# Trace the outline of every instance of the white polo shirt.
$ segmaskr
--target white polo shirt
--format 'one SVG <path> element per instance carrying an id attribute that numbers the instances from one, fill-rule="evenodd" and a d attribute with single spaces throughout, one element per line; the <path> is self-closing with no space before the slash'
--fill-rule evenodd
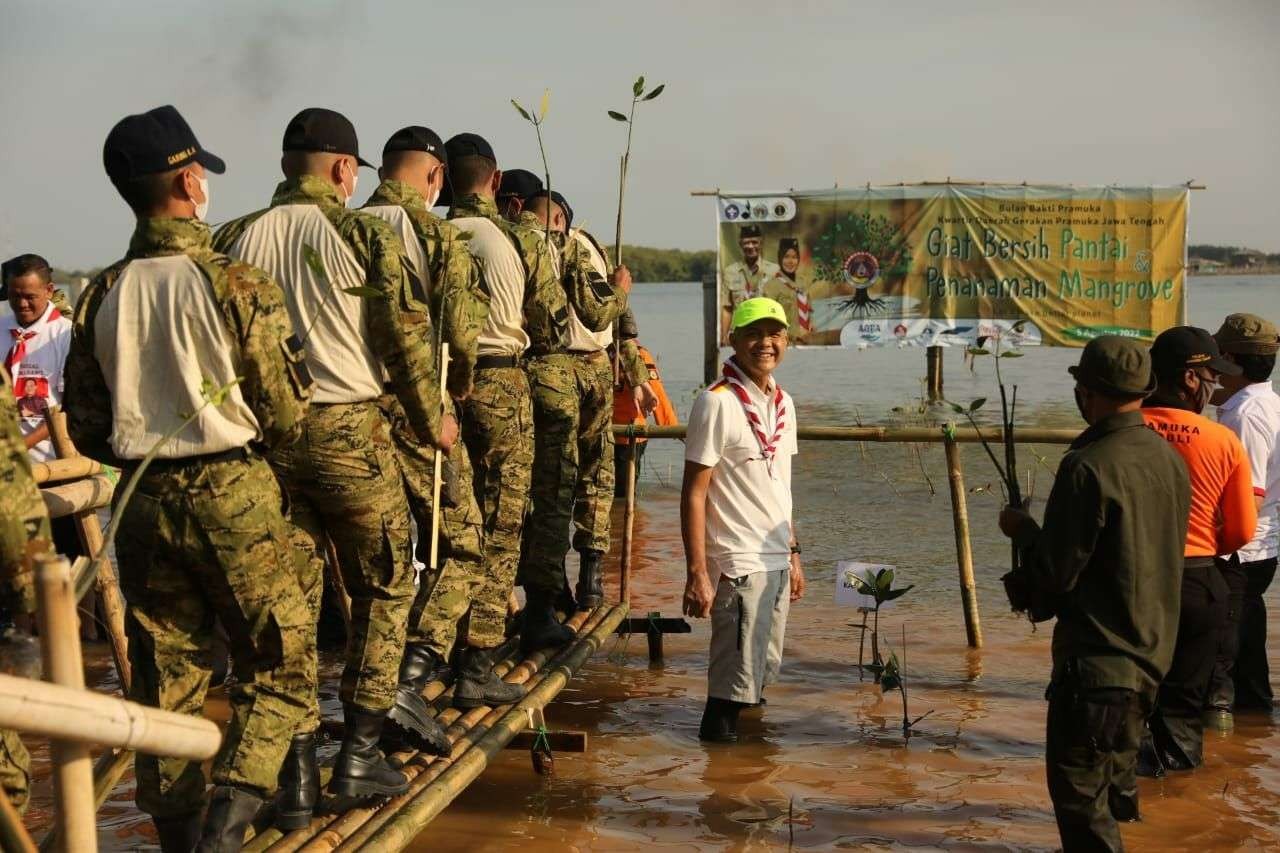
<path id="1" fill-rule="evenodd" d="M 689 418 L 685 460 L 713 468 L 707 499 L 706 518 L 706 551 L 709 571 L 735 579 L 755 572 L 789 569 L 790 562 L 792 502 L 791 487 L 791 458 L 797 451 L 795 407 L 789 393 L 781 392 L 786 415 L 772 465 L 767 464 L 740 400 L 723 379 L 703 391 L 695 401 Z M 778 423 L 774 400 L 776 385 L 771 378 L 767 396 L 752 382 L 745 383 L 748 394 L 763 417 L 764 434 L 772 436 Z"/>
<path id="2" fill-rule="evenodd" d="M 13 367 L 12 376 L 14 391 L 17 398 L 21 432 L 25 437 L 45 424 L 48 408 L 61 404 L 63 389 L 63 368 L 69 351 L 72 323 L 62 316 L 51 300 L 42 317 L 28 327 L 20 327 L 12 314 L 0 318 L 0 363 L 15 342 L 11 331 L 35 334 L 25 342 L 25 356 Z M 42 462 L 56 458 L 51 440 L 45 439 L 29 449 L 28 454 L 33 461 Z"/>
<path id="3" fill-rule="evenodd" d="M 1238 436 L 1249 460 L 1255 496 L 1264 498 L 1259 510 L 1255 538 L 1237 552 L 1241 562 L 1253 562 L 1276 557 L 1280 551 L 1280 446 L 1280 399 L 1269 382 L 1249 384 L 1230 397 L 1218 410 L 1218 420 Z"/>

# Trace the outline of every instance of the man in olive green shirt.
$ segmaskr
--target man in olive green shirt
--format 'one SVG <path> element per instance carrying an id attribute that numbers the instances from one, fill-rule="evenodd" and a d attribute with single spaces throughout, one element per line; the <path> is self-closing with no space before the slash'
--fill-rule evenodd
<path id="1" fill-rule="evenodd" d="M 1163 439 L 1145 427 L 1139 405 L 1153 389 L 1149 355 L 1136 341 L 1107 335 L 1091 341 L 1074 368 L 1076 402 L 1089 427 L 1075 440 L 1060 464 L 1041 528 L 1024 509 L 1007 507 L 1000 516 L 1000 529 L 1019 546 L 1020 568 L 1005 579 L 1015 609 L 1029 609 L 1038 621 L 1056 615 L 1046 741 L 1048 784 L 1064 850 L 1123 850 L 1116 820 L 1137 820 L 1136 758 L 1144 720 L 1150 710 L 1157 687 L 1171 664 L 1178 626 L 1182 554 L 1190 503 L 1190 486 L 1185 464 Z"/>

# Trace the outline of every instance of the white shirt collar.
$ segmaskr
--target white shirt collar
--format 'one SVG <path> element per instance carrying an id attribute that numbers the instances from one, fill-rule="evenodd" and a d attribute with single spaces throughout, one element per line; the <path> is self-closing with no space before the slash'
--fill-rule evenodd
<path id="1" fill-rule="evenodd" d="M 1270 380 L 1262 382 L 1252 383 L 1241 388 L 1219 407 L 1219 412 L 1228 412 L 1233 411 L 1243 404 L 1246 399 L 1262 395 L 1275 394 Z"/>
<path id="2" fill-rule="evenodd" d="M 778 387 L 774 377 L 771 373 L 768 378 L 767 389 L 763 392 L 756 383 L 752 380 L 744 369 L 737 363 L 736 359 L 730 358 L 731 362 L 738 371 L 742 378 L 742 383 L 755 402 L 766 406 L 772 403 Z"/>

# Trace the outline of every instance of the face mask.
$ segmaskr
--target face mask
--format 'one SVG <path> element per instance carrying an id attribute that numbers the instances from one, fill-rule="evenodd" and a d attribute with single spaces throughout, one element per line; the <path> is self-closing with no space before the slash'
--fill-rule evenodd
<path id="1" fill-rule="evenodd" d="M 1194 403 L 1196 413 L 1202 413 L 1210 401 L 1216 388 L 1216 384 L 1206 379 L 1202 376 L 1197 376 L 1199 381 Z"/>
<path id="2" fill-rule="evenodd" d="M 440 190 L 438 187 L 425 197 L 426 207 L 429 209 L 435 207 L 435 206 L 440 194 Z"/>
<path id="3" fill-rule="evenodd" d="M 356 193 L 358 185 L 358 170 L 353 168 L 352 171 L 352 178 L 351 189 L 344 199 L 344 205 L 349 204 Z M 345 193 L 345 184 L 343 187 Z"/>
<path id="4" fill-rule="evenodd" d="M 204 200 L 195 205 L 195 218 L 202 221 L 206 221 L 210 198 L 208 181 L 206 177 L 200 177 L 199 183 Z"/>

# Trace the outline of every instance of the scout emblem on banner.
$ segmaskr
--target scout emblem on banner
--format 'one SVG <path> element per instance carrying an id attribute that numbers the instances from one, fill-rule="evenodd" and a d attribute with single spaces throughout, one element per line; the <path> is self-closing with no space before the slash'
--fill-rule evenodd
<path id="1" fill-rule="evenodd" d="M 1188 187 L 1079 187 L 945 183 L 861 189 L 721 194 L 717 200 L 722 320 L 749 287 L 755 293 L 758 277 L 769 294 L 783 303 L 800 345 L 897 346 L 966 345 L 984 336 L 1009 335 L 1021 320 L 1019 345 L 1081 346 L 1101 334 L 1118 334 L 1149 342 L 1166 328 L 1185 322 Z M 767 284 L 788 251 L 786 281 Z M 752 229 L 751 255 L 744 258 L 743 229 Z M 744 266 L 754 274 L 744 281 Z"/>

